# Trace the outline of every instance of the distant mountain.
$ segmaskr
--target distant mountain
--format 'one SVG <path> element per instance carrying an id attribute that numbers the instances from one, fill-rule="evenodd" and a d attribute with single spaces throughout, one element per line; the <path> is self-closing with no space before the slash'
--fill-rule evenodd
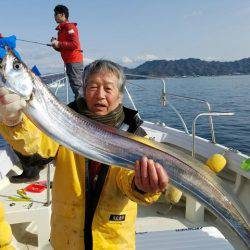
<path id="1" fill-rule="evenodd" d="M 179 76 L 208 76 L 229 75 L 246 74 L 250 74 L 250 58 L 247 58 L 235 61 L 230 62 L 208 61 L 192 58 L 187 59 L 173 60 L 166 61 L 168 60 L 158 60 L 148 61 L 137 67 L 132 69 L 124 68 L 125 73 L 132 74 L 159 76 L 163 77 L 168 76 L 172 77 Z"/>

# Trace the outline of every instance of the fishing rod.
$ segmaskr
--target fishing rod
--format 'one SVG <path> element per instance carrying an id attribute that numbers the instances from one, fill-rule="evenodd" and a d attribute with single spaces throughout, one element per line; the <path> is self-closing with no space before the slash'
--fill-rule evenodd
<path id="1" fill-rule="evenodd" d="M 16 39 L 16 40 L 29 43 L 38 44 L 47 46 L 52 47 L 52 44 L 48 44 L 34 41 L 27 40 L 21 39 Z"/>
<path id="2" fill-rule="evenodd" d="M 21 39 L 17 39 L 15 40 L 20 41 L 30 43 L 42 45 L 52 47 L 52 44 L 45 43 L 34 41 L 27 40 Z M 83 50 L 78 50 L 82 53 L 83 53 Z"/>

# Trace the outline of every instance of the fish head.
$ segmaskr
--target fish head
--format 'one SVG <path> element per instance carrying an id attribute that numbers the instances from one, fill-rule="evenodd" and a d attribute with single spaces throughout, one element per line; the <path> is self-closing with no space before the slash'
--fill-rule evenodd
<path id="1" fill-rule="evenodd" d="M 4 87 L 11 91 L 12 92 L 17 94 L 23 98 L 27 100 L 29 100 L 31 96 L 33 89 L 33 73 L 21 60 L 16 57 L 12 50 L 8 49 L 7 53 L 0 63 L 0 87 Z"/>

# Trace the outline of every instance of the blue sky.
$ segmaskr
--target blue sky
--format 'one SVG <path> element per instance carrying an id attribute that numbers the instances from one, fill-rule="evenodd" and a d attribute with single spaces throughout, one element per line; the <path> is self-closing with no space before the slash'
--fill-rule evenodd
<path id="1" fill-rule="evenodd" d="M 129 0 L 125 1 L 115 0 L 102 0 L 97 1 L 75 0 L 68 1 L 38 0 L 6 1 L 0 0 L 0 32 L 7 36 L 15 34 L 17 38 L 43 42 L 49 42 L 51 37 L 56 35 L 53 13 L 54 6 L 58 4 L 64 4 L 70 8 L 70 20 L 78 23 L 82 45 L 86 59 L 86 63 L 98 58 L 105 58 L 113 60 L 127 67 L 133 67 L 142 63 L 146 60 L 161 59 L 199 58 L 209 60 L 232 61 L 250 56 L 250 0 L 244 0 L 155 0 Z M 36 64 L 41 69 L 42 73 L 62 71 L 63 65 L 59 54 L 48 47 L 18 42 L 17 47 L 24 59 L 29 65 Z"/>

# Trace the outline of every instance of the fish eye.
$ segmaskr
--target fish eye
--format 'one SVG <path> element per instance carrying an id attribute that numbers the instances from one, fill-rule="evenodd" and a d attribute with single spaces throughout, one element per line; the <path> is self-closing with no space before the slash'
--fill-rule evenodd
<path id="1" fill-rule="evenodd" d="M 21 63 L 16 61 L 15 63 L 14 61 L 13 68 L 15 70 L 19 70 L 21 67 Z"/>

